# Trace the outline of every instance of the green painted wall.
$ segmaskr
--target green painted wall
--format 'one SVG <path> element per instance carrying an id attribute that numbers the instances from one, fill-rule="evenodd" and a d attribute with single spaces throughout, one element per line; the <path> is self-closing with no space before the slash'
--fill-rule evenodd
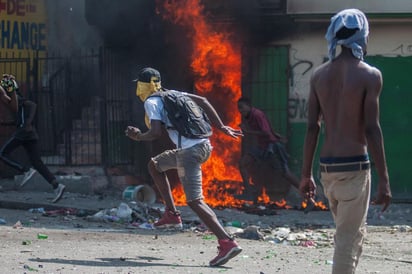
<path id="1" fill-rule="evenodd" d="M 392 57 L 373 56 L 365 58 L 367 62 L 379 68 L 382 72 L 384 85 L 380 100 L 380 117 L 381 125 L 384 137 L 386 154 L 392 191 L 395 198 L 412 200 L 412 184 L 409 175 L 410 156 L 412 156 L 412 149 L 410 144 L 412 135 L 412 110 L 411 106 L 412 100 L 412 78 L 411 74 L 412 62 L 412 57 Z M 374 178 L 376 183 L 376 175 L 374 172 Z"/>
<path id="2" fill-rule="evenodd" d="M 289 58 L 289 46 L 274 46 L 252 51 L 248 54 L 247 65 L 248 70 L 246 74 L 248 76 L 243 81 L 243 94 L 251 98 L 253 105 L 265 112 L 272 124 L 275 131 L 285 136 L 288 136 L 288 128 L 287 105 L 289 90 L 288 76 Z"/>

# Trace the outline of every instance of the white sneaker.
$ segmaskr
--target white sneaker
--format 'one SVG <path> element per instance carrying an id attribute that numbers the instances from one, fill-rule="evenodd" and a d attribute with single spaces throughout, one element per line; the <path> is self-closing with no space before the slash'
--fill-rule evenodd
<path id="1" fill-rule="evenodd" d="M 55 203 L 61 199 L 65 190 L 66 186 L 62 184 L 59 183 L 57 188 L 54 191 L 54 192 L 56 196 L 52 201 L 52 203 Z"/>
<path id="2" fill-rule="evenodd" d="M 37 171 L 35 169 L 31 168 L 26 172 L 25 173 L 23 179 L 20 185 L 20 187 L 23 187 L 32 177 Z"/>

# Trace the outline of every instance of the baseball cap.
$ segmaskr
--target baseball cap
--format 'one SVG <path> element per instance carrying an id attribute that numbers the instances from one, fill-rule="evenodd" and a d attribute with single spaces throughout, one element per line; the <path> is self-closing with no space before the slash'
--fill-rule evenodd
<path id="1" fill-rule="evenodd" d="M 150 67 L 147 67 L 140 70 L 136 79 L 132 81 L 136 82 L 139 81 L 141 82 L 150 83 L 152 78 L 152 77 L 156 77 L 160 82 L 161 76 L 159 71 L 155 69 Z"/>

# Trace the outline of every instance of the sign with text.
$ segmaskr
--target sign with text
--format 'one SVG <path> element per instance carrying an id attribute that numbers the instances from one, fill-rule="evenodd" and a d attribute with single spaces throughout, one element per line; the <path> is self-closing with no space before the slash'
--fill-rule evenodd
<path id="1" fill-rule="evenodd" d="M 11 54 L 15 56 L 26 56 L 32 52 L 45 53 L 47 49 L 47 18 L 44 0 L 0 0 L 0 50 L 8 55 Z"/>

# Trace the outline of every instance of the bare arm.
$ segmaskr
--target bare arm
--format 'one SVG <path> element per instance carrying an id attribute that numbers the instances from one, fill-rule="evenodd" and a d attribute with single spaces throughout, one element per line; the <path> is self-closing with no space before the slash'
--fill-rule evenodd
<path id="1" fill-rule="evenodd" d="M 133 140 L 138 141 L 149 141 L 154 140 L 160 138 L 160 137 L 162 133 L 162 122 L 158 120 L 151 120 L 151 125 L 148 131 L 147 131 L 143 133 L 138 128 L 130 126 L 128 126 L 125 132 L 126 136 L 127 136 Z"/>
<path id="2" fill-rule="evenodd" d="M 237 138 L 238 136 L 242 136 L 242 134 L 240 130 L 236 130 L 228 126 L 224 125 L 220 117 L 214 108 L 205 97 L 200 96 L 192 94 L 188 94 L 188 96 L 192 98 L 199 106 L 203 108 L 213 124 L 217 126 L 222 132 L 234 138 Z"/>
<path id="3" fill-rule="evenodd" d="M 375 163 L 376 168 L 379 180 L 378 183 L 378 192 L 375 203 L 378 204 L 383 204 L 382 212 L 389 206 L 392 195 L 391 193 L 384 149 L 384 144 L 382 132 L 379 120 L 379 98 L 382 88 L 382 77 L 380 72 L 375 68 L 367 87 L 365 100 L 364 103 L 365 132 L 368 145 L 368 149 Z"/>
<path id="4" fill-rule="evenodd" d="M 303 155 L 303 161 L 301 179 L 300 187 L 300 191 L 304 194 L 306 198 L 314 198 L 315 193 L 316 189 L 316 185 L 313 178 L 313 163 L 315 151 L 318 143 L 319 135 L 321 124 L 321 114 L 320 105 L 317 97 L 316 92 L 314 85 L 314 77 L 312 76 L 310 84 L 310 91 L 308 103 L 308 116 L 307 127 L 304 144 Z"/>

